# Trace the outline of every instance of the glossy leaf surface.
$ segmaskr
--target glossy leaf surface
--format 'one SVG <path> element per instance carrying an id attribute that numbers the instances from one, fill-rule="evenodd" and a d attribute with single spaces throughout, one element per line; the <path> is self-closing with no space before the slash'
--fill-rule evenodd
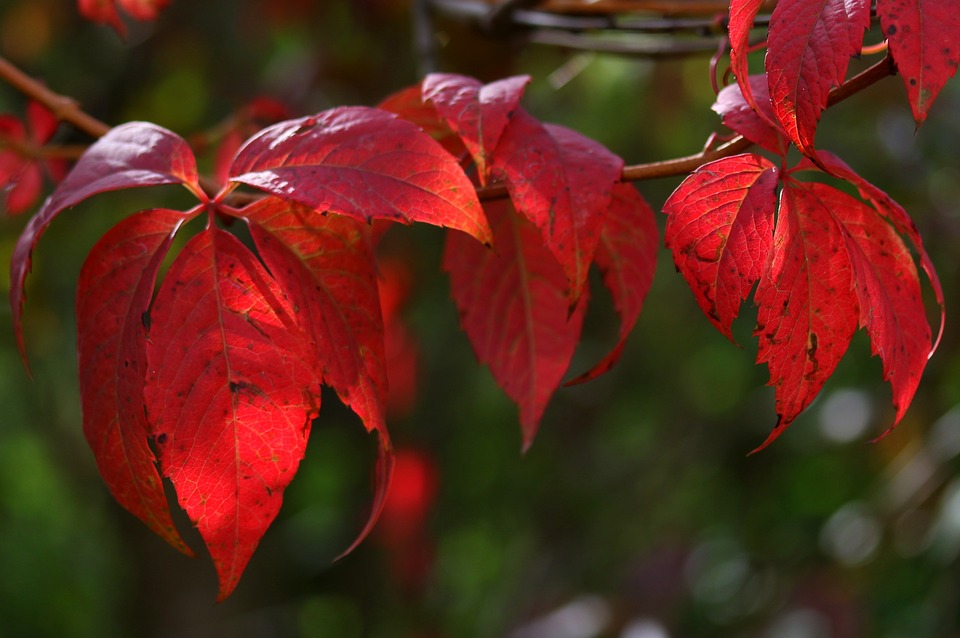
<path id="1" fill-rule="evenodd" d="M 323 212 L 344 214 L 366 221 L 376 218 L 386 218 L 408 223 L 423 222 L 464 231 L 484 243 L 491 243 L 490 231 L 472 185 L 453 157 L 416 126 L 382 110 L 365 107 L 341 107 L 312 116 L 288 121 L 269 127 L 247 142 L 237 155 L 231 168 L 231 180 L 250 185 L 277 196 Z"/>

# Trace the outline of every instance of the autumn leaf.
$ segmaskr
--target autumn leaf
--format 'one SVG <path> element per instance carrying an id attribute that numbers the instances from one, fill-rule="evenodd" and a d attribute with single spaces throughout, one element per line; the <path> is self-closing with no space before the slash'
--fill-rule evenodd
<path id="1" fill-rule="evenodd" d="M 496 252 L 456 232 L 448 235 L 443 262 L 444 269 L 450 274 L 452 295 L 460 313 L 461 323 L 480 362 L 488 365 L 497 383 L 519 405 L 524 451 L 531 445 L 546 406 L 567 370 L 580 334 L 588 295 L 585 290 L 573 312 L 569 311 L 566 276 L 554 257 L 543 245 L 540 231 L 517 213 L 508 202 L 500 200 L 485 205 L 494 233 Z"/>
<path id="2" fill-rule="evenodd" d="M 744 154 L 713 161 L 702 166 L 685 179 L 664 204 L 664 211 L 668 216 L 665 232 L 665 244 L 673 253 L 674 262 L 694 293 L 697 303 L 716 328 L 732 341 L 732 323 L 738 314 L 740 306 L 768 266 L 768 256 L 772 248 L 778 171 L 772 163 L 758 155 Z"/>
<path id="3" fill-rule="evenodd" d="M 292 305 L 254 255 L 232 235 L 212 227 L 194 237 L 170 267 L 150 313 L 151 327 L 147 350 L 149 369 L 144 396 L 163 474 L 171 479 L 180 503 L 203 537 L 215 564 L 220 584 L 218 601 L 231 594 L 260 539 L 279 511 L 283 491 L 293 477 L 305 450 L 311 422 L 319 410 L 319 382 L 313 348 L 297 322 Z"/>
<path id="4" fill-rule="evenodd" d="M 92 249 L 80 272 L 77 296 L 78 363 L 84 434 L 94 454 L 101 475 L 116 500 L 179 551 L 192 555 L 174 527 L 161 480 L 155 465 L 155 457 L 148 444 L 149 429 L 144 410 L 144 381 L 147 368 L 145 346 L 147 312 L 151 300 L 158 271 L 178 229 L 188 217 L 180 212 L 168 210 L 150 210 L 125 219 L 103 236 Z"/>
<path id="5" fill-rule="evenodd" d="M 877 11 L 890 50 L 906 88 L 914 118 L 918 126 L 924 122 L 931 106 L 948 79 L 955 74 L 960 63 L 960 14 L 955 3 L 944 0 L 878 0 Z"/>
<path id="6" fill-rule="evenodd" d="M 467 150 L 459 136 L 450 129 L 440 118 L 435 108 L 432 104 L 424 102 L 422 94 L 422 87 L 420 83 L 401 90 L 387 97 L 376 106 L 381 109 L 395 114 L 412 123 L 422 130 L 441 145 L 444 149 L 456 158 L 467 155 Z"/>
<path id="7" fill-rule="evenodd" d="M 910 239 L 919 256 L 920 264 L 929 280 L 940 311 L 939 322 L 939 332 L 928 354 L 932 355 L 941 339 L 946 321 L 944 292 L 937 271 L 925 247 L 921 236 L 915 224 L 905 209 L 884 191 L 865 179 L 857 173 L 846 163 L 834 154 L 827 151 L 818 151 L 817 159 L 818 163 L 817 169 L 825 168 L 832 174 L 853 184 L 865 200 L 869 201 L 876 211 L 888 220 L 900 234 Z M 812 162 L 809 166 L 813 168 Z"/>
<path id="8" fill-rule="evenodd" d="M 772 262 L 760 279 L 755 298 L 758 308 L 756 335 L 759 341 L 757 363 L 767 363 L 770 373 L 769 385 L 774 386 L 778 422 L 771 434 L 755 451 L 762 449 L 779 436 L 814 399 L 843 356 L 858 325 L 859 309 L 851 260 L 835 217 L 813 186 L 792 181 L 783 190 L 774 239 Z"/>
<path id="9" fill-rule="evenodd" d="M 517 108 L 524 89 L 530 80 L 529 76 L 518 76 L 504 79 L 485 85 L 473 78 L 454 74 L 430 74 L 422 81 L 423 100 L 432 102 L 440 118 L 459 136 L 470 153 L 476 165 L 480 184 L 486 185 L 490 166 L 490 158 L 496 147 L 504 130 Z"/>
<path id="10" fill-rule="evenodd" d="M 563 268 L 568 280 L 570 305 L 574 304 L 582 291 L 598 244 L 615 183 L 619 181 L 624 161 L 598 143 L 564 127 L 542 123 L 519 109 L 508 124 L 493 158 L 492 170 L 495 177 L 505 179 L 514 207 L 540 230 L 543 243 Z"/>
<path id="11" fill-rule="evenodd" d="M 452 156 L 414 125 L 382 110 L 365 107 L 340 107 L 311 116 L 288 121 L 264 129 L 241 148 L 233 162 L 230 179 L 317 210 L 348 215 L 366 221 L 376 218 L 387 218 L 407 223 L 424 222 L 460 230 L 487 244 L 491 241 L 491 235 L 473 186 Z"/>
<path id="12" fill-rule="evenodd" d="M 22 307 L 25 299 L 24 290 L 25 280 L 30 270 L 32 251 L 51 222 L 64 210 L 74 206 L 95 194 L 128 188 L 179 183 L 195 193 L 201 193 L 194 156 L 186 142 L 174 133 L 153 124 L 142 122 L 132 122 L 114 128 L 94 143 L 75 164 L 72 170 L 29 222 L 17 242 L 12 258 L 10 296 L 14 331 L 22 358 L 26 364 L 22 327 Z"/>
<path id="13" fill-rule="evenodd" d="M 931 332 L 921 294 L 919 278 L 911 253 L 900 237 L 889 224 L 880 218 L 875 210 L 846 194 L 829 186 L 814 183 L 808 186 L 811 191 L 836 217 L 842 228 L 856 278 L 856 289 L 860 306 L 860 327 L 865 328 L 870 338 L 873 354 L 880 357 L 883 367 L 883 378 L 891 383 L 893 394 L 892 401 L 896 412 L 893 427 L 902 419 L 914 396 L 931 349 Z"/>
<path id="14" fill-rule="evenodd" d="M 374 260 L 369 243 L 369 227 L 355 219 L 340 215 L 321 215 L 308 208 L 268 196 L 237 213 L 247 220 L 259 253 L 296 308 L 321 367 L 323 382 L 336 390 L 341 400 L 355 411 L 369 431 L 376 430 L 387 440 L 384 417 L 386 394 L 384 335 Z"/>
<path id="15" fill-rule="evenodd" d="M 786 155 L 789 145 L 782 128 L 777 124 L 769 94 L 766 75 L 755 75 L 748 78 L 753 102 L 753 106 L 746 100 L 740 84 L 733 84 L 723 88 L 719 93 L 712 109 L 720 115 L 725 126 L 763 148 L 781 156 Z"/>
<path id="16" fill-rule="evenodd" d="M 814 152 L 814 139 L 818 121 L 826 105 L 830 89 L 842 83 L 845 78 L 850 58 L 860 53 L 864 34 L 870 23 L 870 0 L 779 0 L 773 11 L 769 28 L 766 64 L 770 95 L 777 118 L 789 137 L 805 155 Z"/>
<path id="17" fill-rule="evenodd" d="M 620 317 L 620 325 L 617 343 L 609 353 L 589 370 L 570 381 L 566 385 L 582 383 L 604 374 L 620 359 L 628 337 L 640 315 L 646 296 L 652 285 L 659 242 L 659 234 L 652 209 L 632 184 L 620 183 L 615 186 L 607 219 L 602 230 L 595 258 L 595 262 L 601 271 L 603 283 L 612 295 L 615 308 Z"/>
<path id="18" fill-rule="evenodd" d="M 40 160 L 30 155 L 30 151 L 38 152 L 55 134 L 59 124 L 53 113 L 43 105 L 30 100 L 26 107 L 25 122 L 11 115 L 0 115 L 0 190 L 5 191 L 4 208 L 11 216 L 23 213 L 32 206 L 41 193 L 44 170 L 56 181 L 61 179 L 66 171 L 66 163 L 62 160 Z"/>
<path id="19" fill-rule="evenodd" d="M 741 93 L 748 106 L 755 111 L 759 111 L 758 103 L 752 90 L 752 83 L 747 79 L 750 77 L 748 56 L 750 47 L 750 32 L 764 0 L 731 0 L 728 21 L 728 35 L 730 46 L 731 71 L 741 89 Z"/>
<path id="20" fill-rule="evenodd" d="M 126 35 L 126 28 L 117 10 L 118 5 L 129 15 L 138 20 L 155 20 L 161 11 L 169 4 L 169 0 L 78 0 L 78 8 L 81 15 L 85 18 L 93 22 L 110 25 L 122 37 Z"/>

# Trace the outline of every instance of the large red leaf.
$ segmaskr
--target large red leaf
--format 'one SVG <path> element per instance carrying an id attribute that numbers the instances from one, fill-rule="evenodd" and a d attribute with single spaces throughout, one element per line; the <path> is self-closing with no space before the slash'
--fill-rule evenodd
<path id="1" fill-rule="evenodd" d="M 497 248 L 495 252 L 460 234 L 448 234 L 443 266 L 450 275 L 452 294 L 460 313 L 461 323 L 481 363 L 488 365 L 496 381 L 519 406 L 524 450 L 531 445 L 546 406 L 566 371 L 580 335 L 587 298 L 586 290 L 571 314 L 566 293 L 567 281 L 563 271 L 550 252 L 544 248 L 539 231 L 515 212 L 508 202 L 496 201 L 486 205 Z"/>
<path id="2" fill-rule="evenodd" d="M 732 130 L 765 149 L 782 156 L 786 154 L 789 146 L 782 129 L 776 122 L 776 118 L 769 96 L 768 84 L 765 75 L 756 75 L 748 77 L 752 93 L 753 107 L 746 99 L 739 84 L 728 85 L 720 91 L 711 109 L 721 115 L 723 124 Z"/>
<path id="3" fill-rule="evenodd" d="M 835 217 L 814 186 L 791 181 L 783 189 L 774 240 L 773 260 L 761 279 L 754 299 L 759 307 L 756 331 L 759 341 L 757 363 L 767 363 L 770 373 L 769 384 L 774 386 L 778 423 L 759 450 L 774 440 L 813 400 L 844 354 L 856 329 L 860 314 L 851 261 L 844 238 Z"/>
<path id="4" fill-rule="evenodd" d="M 60 212 L 81 202 L 95 194 L 136 187 L 180 183 L 200 195 L 195 159 L 187 143 L 174 133 L 150 123 L 132 122 L 114 128 L 94 143 L 77 162 L 72 170 L 26 226 L 15 247 L 12 260 L 10 297 L 14 330 L 22 356 L 26 361 L 21 322 L 25 280 L 30 269 L 32 252 L 41 235 Z"/>
<path id="5" fill-rule="evenodd" d="M 675 264 L 690 286 L 700 307 L 717 329 L 732 340 L 731 327 L 743 300 L 768 266 L 768 257 L 773 245 L 773 233 L 778 171 L 772 163 L 759 155 L 743 154 L 714 161 L 702 166 L 684 180 L 664 204 L 664 211 L 668 216 L 665 232 L 665 245 L 672 250 Z"/>
<path id="6" fill-rule="evenodd" d="M 243 209 L 241 213 L 250 223 L 250 230 L 261 256 L 289 297 L 315 351 L 324 383 L 334 388 L 343 402 L 354 410 L 367 428 L 378 432 L 380 447 L 374 502 L 368 522 L 346 553 L 355 548 L 372 529 L 380 514 L 390 482 L 393 452 L 384 418 L 387 382 L 385 369 L 384 332 L 373 256 L 370 247 L 370 227 L 352 218 L 340 215 L 321 215 L 307 208 L 275 198 L 266 198 Z"/>
<path id="7" fill-rule="evenodd" d="M 909 238 L 919 255 L 921 265 L 929 280 L 940 309 L 939 331 L 930 352 L 931 355 L 938 345 L 945 326 L 945 303 L 943 289 L 936 269 L 925 247 L 917 227 L 905 209 L 885 192 L 862 177 L 837 156 L 827 151 L 818 151 L 817 159 L 821 167 L 827 168 L 832 174 L 853 184 L 858 190 L 861 196 L 872 204 L 880 214 L 887 218 L 900 233 Z"/>
<path id="8" fill-rule="evenodd" d="M 234 236 L 210 227 L 190 241 L 168 271 L 151 311 L 152 323 L 147 350 L 149 370 L 145 391 L 146 406 L 164 475 L 172 480 L 180 503 L 199 530 L 215 563 L 220 583 L 218 599 L 223 600 L 233 590 L 252 553 L 280 508 L 283 490 L 294 476 L 305 449 L 311 423 L 319 408 L 319 387 L 314 350 L 294 319 L 295 310 L 254 256 Z"/>
<path id="9" fill-rule="evenodd" d="M 948 79 L 955 74 L 960 63 L 960 12 L 955 2 L 948 0 L 877 0 L 877 10 L 883 31 L 907 91 L 914 117 L 918 125 L 923 123 L 933 102 Z"/>
<path id="10" fill-rule="evenodd" d="M 375 263 L 369 244 L 369 226 L 352 218 L 340 215 L 321 215 L 308 208 L 269 196 L 245 208 L 239 213 L 250 222 L 250 230 L 260 255 L 295 307 L 321 365 L 323 382 L 336 390 L 341 400 L 360 416 L 368 430 L 376 430 L 386 437 L 384 417 L 386 386 L 383 319 L 380 307 Z"/>
<path id="11" fill-rule="evenodd" d="M 601 270 L 603 282 L 613 297 L 614 306 L 620 317 L 620 326 L 617 343 L 609 353 L 589 370 L 571 381 L 567 385 L 584 382 L 597 377 L 609 370 L 620 358 L 628 337 L 641 313 L 645 298 L 651 287 L 655 271 L 659 234 L 652 209 L 633 185 L 625 183 L 615 185 L 608 216 L 603 228 L 595 258 L 595 262 Z"/>
<path id="12" fill-rule="evenodd" d="M 543 124 L 522 110 L 518 110 L 510 121 L 493 158 L 493 175 L 506 179 L 511 198 L 517 210 L 536 225 L 543 237 L 543 242 L 563 268 L 569 283 L 570 302 L 575 302 L 584 286 L 595 253 L 610 201 L 614 184 L 619 181 L 624 161 L 600 144 L 566 128 L 555 125 Z"/>
<path id="13" fill-rule="evenodd" d="M 187 217 L 182 213 L 169 210 L 151 210 L 125 219 L 103 236 L 91 251 L 80 272 L 77 297 L 78 362 L 84 433 L 94 453 L 101 476 L 117 501 L 178 550 L 191 554 L 173 525 L 162 483 L 155 465 L 155 457 L 148 444 L 148 427 L 144 410 L 145 343 L 146 331 L 144 319 L 152 297 L 157 273 L 178 229 Z"/>
<path id="14" fill-rule="evenodd" d="M 485 85 L 473 78 L 454 74 L 430 74 L 422 81 L 423 100 L 433 102 L 438 114 L 460 137 L 476 163 L 480 184 L 486 184 L 490 165 L 490 158 L 503 132 L 516 109 L 525 87 L 530 81 L 529 76 L 511 77 Z"/>
<path id="15" fill-rule="evenodd" d="M 487 245 L 491 240 L 490 230 L 472 184 L 451 155 L 416 126 L 382 110 L 365 107 L 340 107 L 311 116 L 283 122 L 263 130 L 241 148 L 230 170 L 231 181 L 247 184 L 319 211 L 346 214 L 365 221 L 380 217 L 411 223 L 420 221 L 464 231 Z"/>
<path id="16" fill-rule="evenodd" d="M 766 64 L 770 95 L 777 118 L 790 138 L 803 153 L 810 154 L 814 149 L 814 139 L 818 121 L 827 101 L 830 89 L 840 84 L 845 78 L 850 58 L 860 53 L 864 34 L 870 23 L 870 0 L 779 0 L 773 11 L 769 28 Z"/>
<path id="17" fill-rule="evenodd" d="M 896 412 L 894 426 L 900 421 L 912 401 L 931 349 L 931 333 L 922 299 L 918 274 L 911 253 L 895 230 L 871 208 L 850 196 L 827 185 L 814 183 L 806 188 L 836 216 L 843 230 L 854 273 L 860 308 L 860 326 L 866 329 L 871 341 L 873 354 L 881 357 L 884 379 L 890 382 L 893 392 L 893 402 Z"/>

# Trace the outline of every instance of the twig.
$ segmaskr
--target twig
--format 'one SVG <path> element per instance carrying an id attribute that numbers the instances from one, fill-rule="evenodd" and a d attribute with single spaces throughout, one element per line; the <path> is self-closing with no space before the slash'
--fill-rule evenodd
<path id="1" fill-rule="evenodd" d="M 59 120 L 67 122 L 94 137 L 100 137 L 107 133 L 111 127 L 83 111 L 75 100 L 58 94 L 50 90 L 40 82 L 22 72 L 21 70 L 0 55 L 0 78 L 29 98 L 46 106 Z"/>
<path id="2" fill-rule="evenodd" d="M 658 178 L 684 175 L 696 169 L 705 163 L 740 153 L 752 146 L 752 142 L 742 136 L 738 136 L 714 149 L 708 149 L 696 154 L 674 159 L 628 166 L 623 169 L 622 181 L 639 181 Z M 827 106 L 832 106 L 852 96 L 884 78 L 896 74 L 896 69 L 892 59 L 888 54 L 885 58 L 832 90 L 829 94 Z M 506 185 L 500 181 L 477 190 L 479 198 L 484 201 L 508 197 Z"/>

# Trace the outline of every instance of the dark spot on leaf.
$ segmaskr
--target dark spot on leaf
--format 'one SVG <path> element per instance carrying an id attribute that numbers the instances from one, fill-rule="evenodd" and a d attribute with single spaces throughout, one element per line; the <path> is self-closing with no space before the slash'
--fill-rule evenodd
<path id="1" fill-rule="evenodd" d="M 893 35 L 897 33 L 898 29 L 896 25 L 894 24 L 890 24 L 887 30 L 887 34 L 886 34 L 888 37 Z"/>
<path id="2" fill-rule="evenodd" d="M 165 444 L 167 441 L 168 437 L 166 433 L 162 433 L 158 435 L 157 435 L 155 439 L 158 444 L 161 445 Z"/>

